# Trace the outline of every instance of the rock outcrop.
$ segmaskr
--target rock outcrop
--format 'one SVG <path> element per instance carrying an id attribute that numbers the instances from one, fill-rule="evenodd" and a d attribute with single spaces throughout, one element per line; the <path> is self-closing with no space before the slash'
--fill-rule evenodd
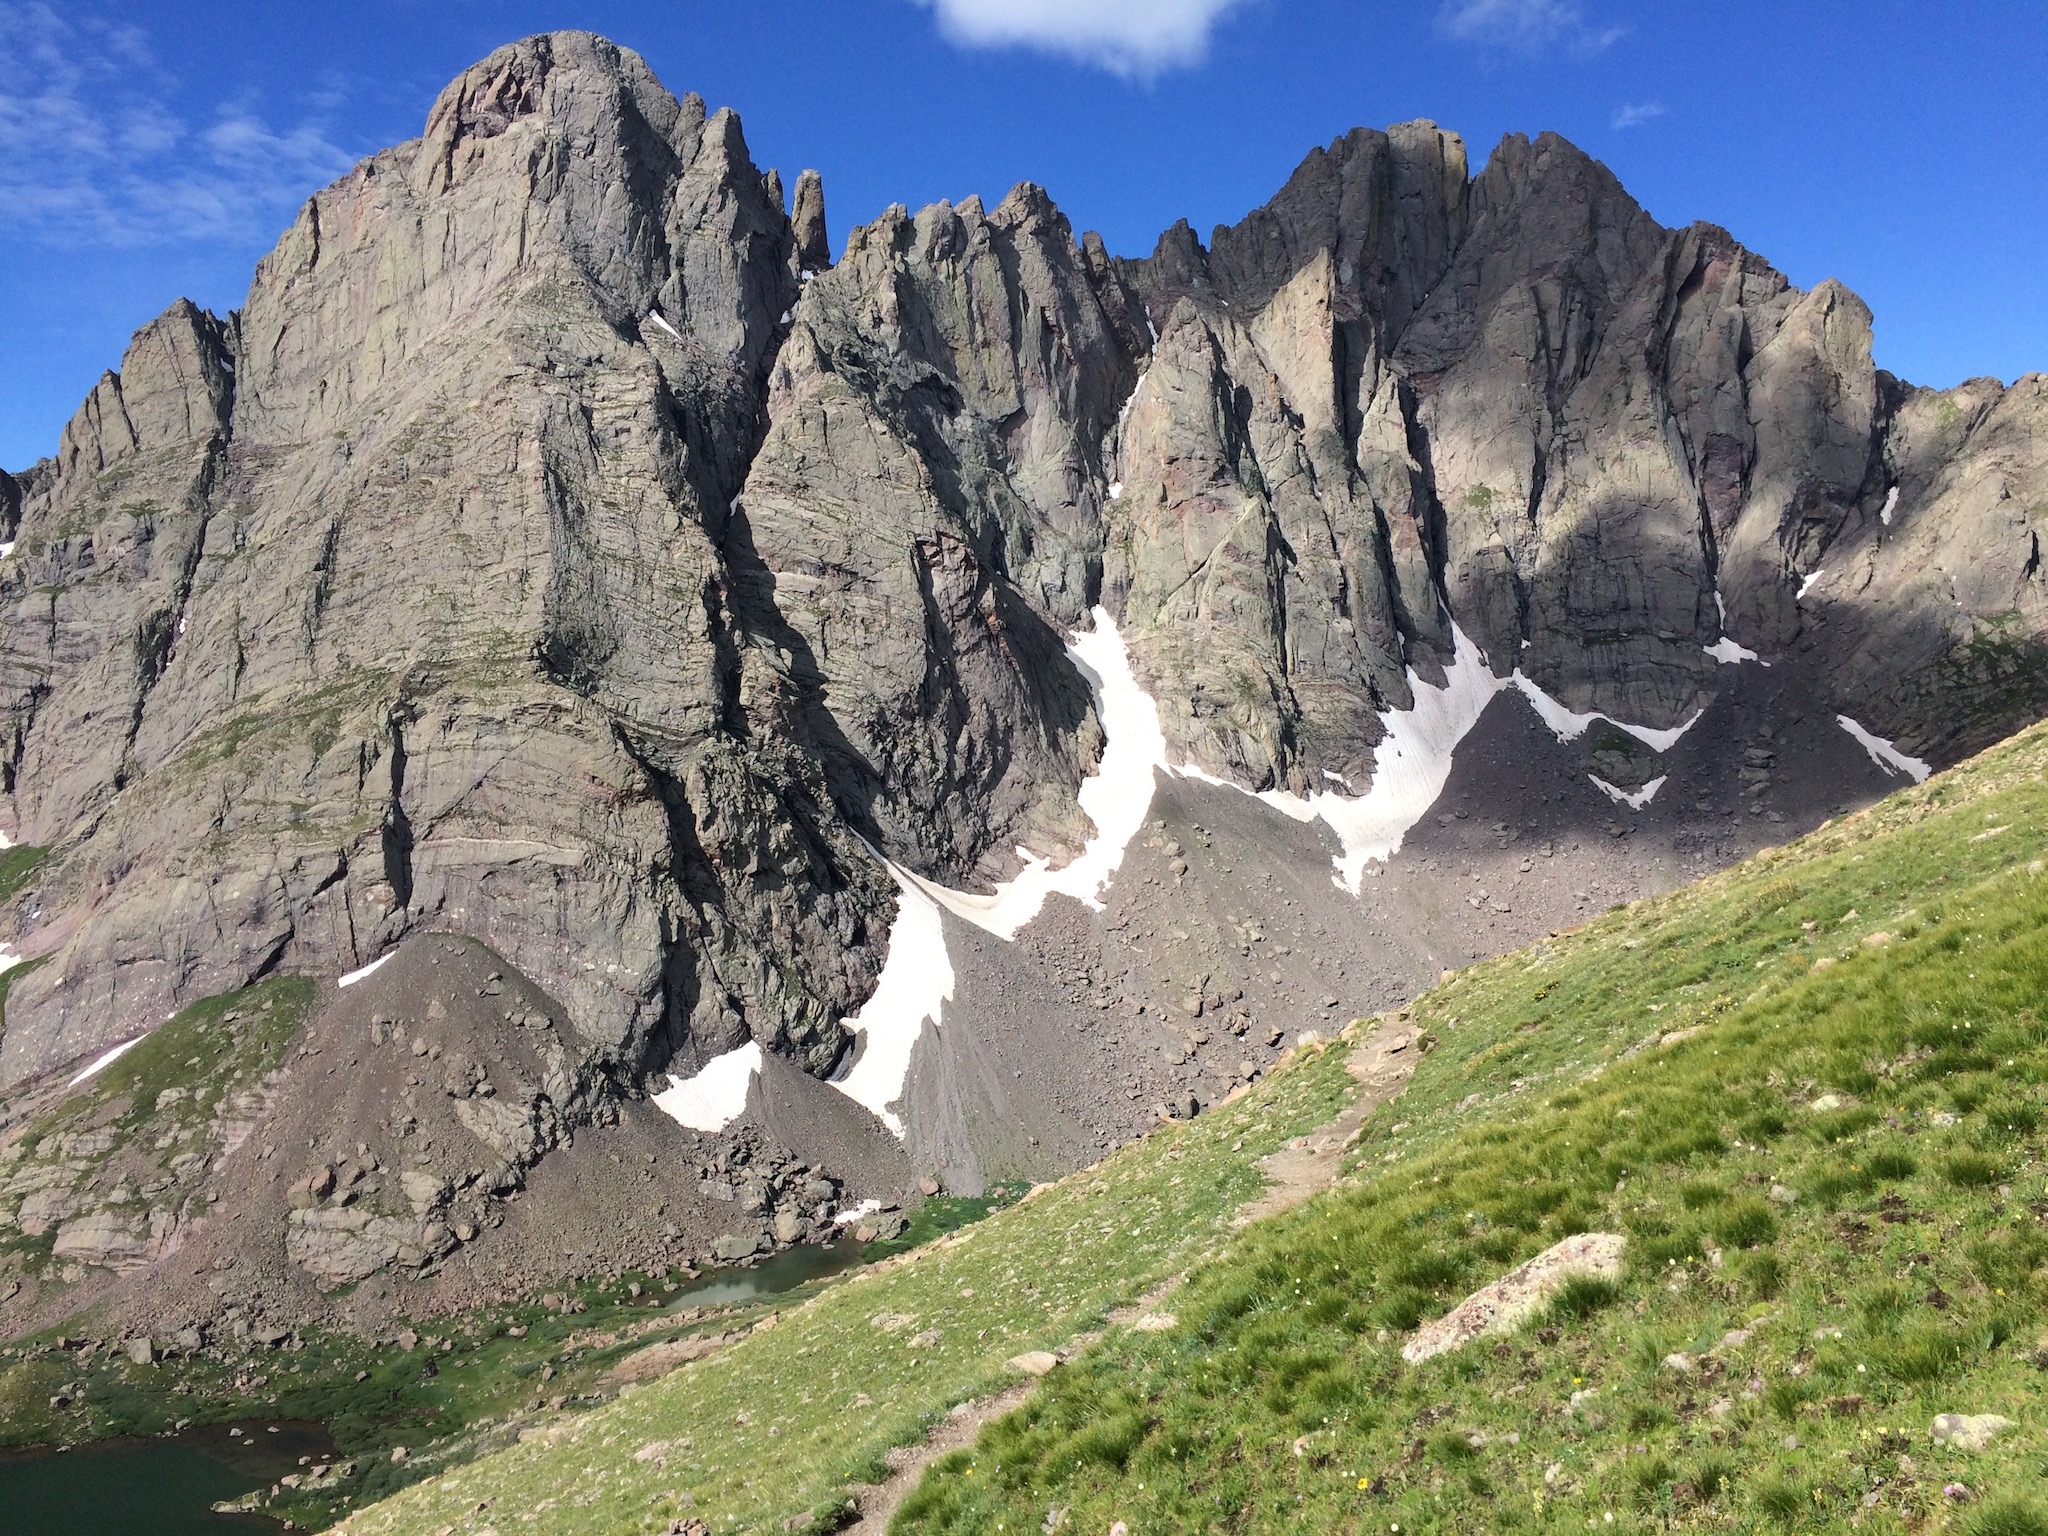
<path id="1" fill-rule="evenodd" d="M 443 91 L 422 133 L 312 197 L 226 320 L 181 302 L 144 330 L 78 411 L 53 458 L 0 482 L 0 791 L 4 831 L 53 855 L 4 920 L 15 951 L 45 961 L 9 989 L 0 1081 L 42 1072 L 268 970 L 349 971 L 421 928 L 472 933 L 561 1003 L 583 1076 L 619 1092 L 752 1041 L 822 1077 L 881 968 L 896 891 L 877 854 L 954 885 L 987 888 L 1029 851 L 1063 857 L 1090 835 L 1075 795 L 1105 744 L 1091 693 L 1063 643 L 1106 607 L 1159 705 L 1170 756 L 1252 789 L 1367 788 L 1387 715 L 1442 678 L 1461 634 L 1567 706 L 1653 731 L 1681 726 L 1717 695 L 1730 641 L 1915 755 L 1950 760 L 2048 706 L 2048 599 L 2037 534 L 2048 500 L 2048 381 L 1919 391 L 1874 368 L 1868 310 L 1836 282 L 1803 293 L 1718 228 L 1660 228 L 1601 165 L 1556 136 L 1507 139 L 1473 177 L 1463 141 L 1427 122 L 1352 133 L 1310 156 L 1271 203 L 1202 243 L 1183 223 L 1146 260 L 1115 260 L 1028 183 L 999 203 L 889 210 L 830 254 L 819 178 L 804 172 L 787 214 L 778 177 L 752 165 L 736 117 L 669 94 L 633 53 L 564 32 L 502 48 Z M 1596 742 L 1610 785 L 1634 794 L 1660 771 L 1638 739 Z M 469 1132 L 514 1159 L 531 1133 L 483 1105 Z"/>

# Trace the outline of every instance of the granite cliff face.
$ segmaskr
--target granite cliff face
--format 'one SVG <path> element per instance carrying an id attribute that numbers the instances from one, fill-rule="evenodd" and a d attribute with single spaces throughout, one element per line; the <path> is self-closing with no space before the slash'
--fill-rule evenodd
<path id="1" fill-rule="evenodd" d="M 14 837 L 60 850 L 23 937 L 51 961 L 15 981 L 3 1059 L 9 1077 L 36 1071 L 269 968 L 352 970 L 421 925 L 473 931 L 563 1000 L 595 1069 L 627 1078 L 680 1050 L 721 1050 L 751 1032 L 821 1070 L 840 1053 L 839 1020 L 870 988 L 889 886 L 829 800 L 783 660 L 744 629 L 724 548 L 734 500 L 763 431 L 762 393 L 798 291 L 795 237 L 779 198 L 750 161 L 735 117 L 670 97 L 635 56 L 589 37 L 557 34 L 500 51 L 444 91 L 420 140 L 375 157 L 314 198 L 257 274 L 246 308 L 225 323 L 182 305 L 145 330 L 68 427 L 58 455 L 27 475 L 6 585 L 7 784 Z"/>
<path id="2" fill-rule="evenodd" d="M 1170 757 L 1252 790 L 1368 789 L 1389 718 L 1443 679 L 1461 634 L 1570 711 L 1668 732 L 1728 687 L 1733 640 L 1826 708 L 1935 761 L 1972 751 L 2048 707 L 2048 598 L 2036 530 L 2048 511 L 2048 379 L 1917 390 L 1873 367 L 1868 310 L 1835 282 L 1802 293 L 1718 228 L 1661 229 L 1599 164 L 1557 137 L 1505 140 L 1474 176 L 1462 140 L 1427 123 L 1353 132 L 1309 157 L 1270 204 L 1202 244 L 1183 223 L 1145 260 L 1113 259 L 1030 184 L 999 203 L 888 210 L 830 260 L 820 182 L 756 169 L 733 115 L 672 97 L 630 51 L 566 32 L 502 48 L 443 92 L 422 134 L 312 197 L 227 320 L 180 303 L 143 330 L 67 426 L 55 457 L 0 482 L 0 710 L 5 830 L 52 858 L 5 920 L 14 952 L 41 960 L 8 990 L 0 1080 L 38 1075 L 267 970 L 354 971 L 424 929 L 474 935 L 562 1005 L 588 1091 L 628 1093 L 753 1041 L 818 1077 L 836 1067 L 883 964 L 898 889 L 878 855 L 945 885 L 980 889 L 1017 871 L 1019 847 L 1064 859 L 1092 833 L 1075 795 L 1106 747 L 1090 684 L 1064 646 L 1106 608 L 1158 707 Z"/>

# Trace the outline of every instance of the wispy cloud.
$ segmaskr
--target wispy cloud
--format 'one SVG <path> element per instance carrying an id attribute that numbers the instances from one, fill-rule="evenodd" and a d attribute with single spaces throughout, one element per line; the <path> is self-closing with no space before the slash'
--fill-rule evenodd
<path id="1" fill-rule="evenodd" d="M 1149 78 L 1169 69 L 1201 62 L 1217 19 L 1244 0 L 916 0 L 935 11 L 943 33 L 958 44 L 980 47 L 1023 46 L 1075 58 L 1125 77 Z"/>
<path id="2" fill-rule="evenodd" d="M 60 245 L 140 245 L 267 237 L 307 193 L 344 172 L 355 158 L 334 143 L 318 117 L 277 128 L 245 103 L 207 103 L 192 121 L 177 105 L 177 82 L 153 59 L 146 34 L 137 28 L 62 16 L 48 4 L 0 2 L 0 232 Z"/>
<path id="3" fill-rule="evenodd" d="M 1661 102 L 1652 101 L 1636 104 L 1626 104 L 1616 109 L 1611 120 L 1611 127 L 1617 131 L 1635 128 L 1666 115 L 1667 110 Z"/>
<path id="4" fill-rule="evenodd" d="M 1532 54 L 1557 45 L 1583 52 L 1597 52 L 1625 35 L 1626 27 L 1615 26 L 1602 27 L 1589 22 L 1578 0 L 1445 0 L 1439 15 L 1439 28 L 1451 39 L 1491 48 Z"/>

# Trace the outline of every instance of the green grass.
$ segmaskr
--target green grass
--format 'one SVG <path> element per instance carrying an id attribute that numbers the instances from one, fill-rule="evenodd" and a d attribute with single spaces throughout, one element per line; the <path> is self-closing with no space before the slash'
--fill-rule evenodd
<path id="1" fill-rule="evenodd" d="M 48 848 L 31 845 L 18 845 L 0 851 L 0 903 L 12 901 L 25 887 L 47 858 Z M 41 963 L 38 959 L 21 963 L 0 974 L 0 1040 L 5 1036 L 5 1000 L 11 984 Z"/>
<path id="2" fill-rule="evenodd" d="M 1335 1191 L 1250 1230 L 1189 1279 L 1169 1334 L 1112 1333 L 963 1450 L 937 1461 L 896 1518 L 897 1531 L 1245 1532 L 1732 1529 L 2029 1530 L 2047 1528 L 2048 1182 L 2040 1124 L 2048 1060 L 2048 881 L 2035 857 L 2048 824 L 2048 732 L 2036 729 L 1923 787 L 1710 881 L 1465 973 L 1419 1002 L 1415 1020 L 1439 1040 L 1406 1094 L 1367 1123 L 1353 1170 Z M 1590 1228 L 1628 1234 L 1628 1266 L 1619 1286 L 1575 1285 L 1522 1332 L 1411 1367 L 1398 1354 L 1406 1329 L 1567 1234 Z M 1934 1414 L 1990 1411 L 2022 1426 L 1979 1456 L 1933 1446 Z M 1942 1493 L 1952 1480 L 1988 1498 L 1963 1506 Z"/>
<path id="3" fill-rule="evenodd" d="M 49 848 L 30 845 L 18 845 L 0 851 L 0 903 L 10 901 L 19 894 L 48 856 Z"/>
<path id="4" fill-rule="evenodd" d="M 180 1185 L 188 1202 L 196 1198 L 223 1106 L 258 1083 L 279 1061 L 317 1002 L 317 984 L 299 977 L 273 977 L 244 990 L 196 1002 L 181 1011 L 95 1077 L 89 1085 L 31 1123 L 0 1152 L 0 1170 L 12 1175 L 37 1162 L 78 1165 L 76 1172 L 57 1175 L 66 1187 L 97 1186 L 131 1147 L 170 1177 L 170 1186 L 145 1199 L 124 1175 L 112 1179 L 113 1190 L 127 1189 L 124 1199 L 93 1198 L 93 1207 L 125 1211 L 139 1218 L 151 1204 L 177 1204 Z M 55 1231 L 32 1238 L 11 1225 L 0 1229 L 0 1254 L 35 1268 L 48 1263 Z M 3 1405 L 12 1399 L 0 1384 L 0 1444 L 44 1437 L 50 1414 L 10 1413 Z M 4 1006 L 5 986 L 27 966 L 0 975 L 0 1006 Z"/>
<path id="5" fill-rule="evenodd" d="M 601 1407 L 529 1427 L 525 1441 L 416 1486 L 350 1520 L 351 1532 L 435 1532 L 460 1523 L 485 1497 L 530 1532 L 657 1532 L 692 1511 L 714 1516 L 717 1530 L 783 1530 L 783 1522 L 814 1511 L 822 1528 L 856 1483 L 881 1478 L 889 1448 L 920 1441 L 949 1408 L 1020 1379 L 1004 1362 L 1027 1350 L 1057 1347 L 1222 1244 L 1232 1212 L 1264 1185 L 1254 1159 L 1331 1118 L 1353 1090 L 1339 1051 L 1313 1049 L 1248 1095 L 1189 1124 L 1169 1128 L 944 1240 L 834 1284 L 727 1351 Z M 659 1440 L 669 1446 L 661 1462 L 635 1460 L 635 1452 Z"/>

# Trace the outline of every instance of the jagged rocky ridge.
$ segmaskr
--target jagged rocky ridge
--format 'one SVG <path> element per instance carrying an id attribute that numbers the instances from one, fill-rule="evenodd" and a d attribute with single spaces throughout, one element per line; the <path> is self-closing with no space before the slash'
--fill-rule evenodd
<path id="1" fill-rule="evenodd" d="M 787 215 L 779 178 L 752 165 L 734 115 L 672 98 L 630 51 L 568 32 L 503 48 L 443 92 L 420 139 L 372 158 L 309 202 L 225 321 L 181 303 L 142 331 L 67 427 L 56 456 L 0 483 L 4 807 L 12 837 L 55 852 L 8 922 L 14 952 L 41 960 L 8 989 L 0 1081 L 37 1075 L 269 969 L 348 972 L 423 929 L 476 935 L 563 1005 L 588 1076 L 626 1094 L 751 1041 L 822 1076 L 881 967 L 897 895 L 877 852 L 932 880 L 979 888 L 1016 870 L 1018 845 L 1065 857 L 1089 836 L 1074 795 L 1104 747 L 1094 702 L 1063 641 L 1104 606 L 1159 707 L 1170 755 L 1253 790 L 1366 789 L 1385 722 L 1452 661 L 1457 630 L 1570 708 L 1659 729 L 1690 720 L 1726 681 L 1711 647 L 1730 638 L 1908 751 L 1945 762 L 2038 715 L 2048 689 L 2037 525 L 2048 490 L 2048 381 L 1915 390 L 1871 365 L 1869 312 L 1835 282 L 1802 293 L 1718 228 L 1661 229 L 1599 164 L 1558 138 L 1506 139 L 1474 177 L 1461 140 L 1426 123 L 1354 132 L 1308 158 L 1273 202 L 1203 245 L 1181 224 L 1144 260 L 1113 259 L 1028 184 L 1001 202 L 885 212 L 828 267 L 820 183 L 807 172 Z"/>

